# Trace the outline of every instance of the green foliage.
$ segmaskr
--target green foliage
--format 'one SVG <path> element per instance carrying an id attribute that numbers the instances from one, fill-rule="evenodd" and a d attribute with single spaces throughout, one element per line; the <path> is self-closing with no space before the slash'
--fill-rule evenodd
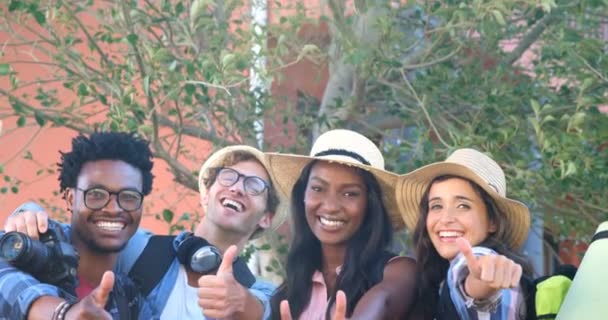
<path id="1" fill-rule="evenodd" d="M 343 2 L 329 0 L 320 14 L 298 1 L 291 7 L 281 1 L 272 2 L 273 23 L 255 33 L 245 2 L 235 0 L 149 1 L 79 2 L 24 0 L 12 0 L 0 21 L 0 29 L 11 34 L 11 46 L 37 43 L 28 47 L 32 65 L 38 63 L 52 74 L 40 81 L 35 96 L 23 90 L 32 84 L 22 79 L 19 60 L 0 63 L 0 77 L 6 78 L 11 88 L 0 88 L 0 94 L 10 103 L 0 104 L 1 113 L 15 116 L 20 126 L 29 124 L 67 126 L 86 133 L 96 128 L 137 131 L 151 141 L 156 156 L 167 163 L 178 182 L 196 191 L 197 183 L 191 164 L 201 164 L 204 156 L 184 139 L 211 142 L 215 147 L 235 143 L 256 144 L 256 121 L 265 117 L 267 127 L 278 126 L 297 143 L 285 148 L 306 154 L 313 137 L 328 127 L 350 127 L 375 138 L 383 147 L 389 169 L 402 173 L 444 158 L 458 147 L 475 147 L 492 155 L 507 171 L 510 196 L 528 202 L 558 237 L 588 237 L 599 222 L 608 219 L 608 199 L 604 196 L 608 178 L 608 118 L 598 107 L 608 104 L 608 64 L 606 39 L 600 38 L 599 27 L 608 14 L 607 1 L 521 0 L 396 2 L 392 1 L 355 1 L 350 8 Z M 251 69 L 259 73 L 264 84 L 289 82 L 282 70 L 303 61 L 327 67 L 330 77 L 323 97 L 312 97 L 303 90 L 297 102 L 277 91 L 251 90 L 248 78 Z M 162 211 L 157 217 L 173 226 L 185 220 L 176 220 L 172 211 Z M 329 38 L 315 34 L 329 25 Z M 264 66 L 255 63 L 257 54 L 267 58 Z M 26 34 L 13 25 L 33 26 Z M 278 104 L 287 104 L 286 110 L 277 110 Z M 4 192 L 10 192 L 11 186 L 2 185 Z M 295 133 L 286 127 L 295 123 Z M 259 53 L 252 49 L 261 44 Z"/>
<path id="2" fill-rule="evenodd" d="M 489 153 L 505 168 L 509 182 L 509 195 L 524 201 L 544 217 L 545 226 L 559 238 L 588 238 L 599 222 L 608 219 L 607 203 L 601 186 L 608 183 L 606 172 L 608 117 L 597 108 L 608 105 L 606 39 L 600 38 L 600 21 L 605 23 L 608 12 L 606 2 L 516 1 L 457 2 L 434 1 L 394 8 L 381 1 L 351 16 L 338 2 L 330 1 L 333 48 L 329 53 L 333 68 L 323 101 L 317 101 L 312 115 L 294 120 L 303 134 L 316 125 L 322 132 L 323 127 L 348 126 L 383 140 L 387 166 L 397 172 L 407 172 L 434 161 L 441 161 L 455 149 L 461 147 L 474 147 Z M 301 102 L 310 105 L 308 98 L 302 97 Z"/>

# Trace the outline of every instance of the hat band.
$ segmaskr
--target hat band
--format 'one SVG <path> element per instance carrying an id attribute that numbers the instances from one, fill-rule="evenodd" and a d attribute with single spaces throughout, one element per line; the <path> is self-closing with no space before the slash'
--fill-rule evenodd
<path id="1" fill-rule="evenodd" d="M 354 159 L 363 164 L 370 166 L 370 162 L 360 155 L 354 152 L 342 149 L 328 149 L 315 154 L 314 157 L 318 157 L 330 155 L 337 155 L 346 156 Z"/>

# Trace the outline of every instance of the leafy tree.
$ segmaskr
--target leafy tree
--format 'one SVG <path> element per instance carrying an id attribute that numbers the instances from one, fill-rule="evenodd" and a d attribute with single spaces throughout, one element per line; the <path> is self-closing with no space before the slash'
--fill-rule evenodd
<path id="1" fill-rule="evenodd" d="M 183 1 L 155 0 L 106 2 L 13 0 L 2 9 L 2 30 L 11 36 L 3 50 L 28 49 L 29 59 L 0 62 L 0 75 L 9 80 L 11 86 L 0 88 L 0 94 L 8 103 L 0 105 L 2 116 L 17 116 L 19 126 L 32 121 L 89 132 L 95 127 L 138 131 L 152 141 L 155 155 L 168 164 L 179 183 L 196 190 L 196 177 L 191 170 L 203 161 L 195 150 L 201 141 L 217 146 L 240 142 L 257 145 L 260 119 L 265 120 L 265 128 L 280 128 L 296 141 L 295 146 L 283 148 L 306 152 L 312 138 L 328 127 L 350 127 L 375 138 L 383 147 L 389 168 L 401 173 L 444 158 L 457 147 L 472 146 L 490 153 L 507 171 L 511 196 L 528 202 L 558 237 L 589 237 L 598 223 L 608 218 L 605 188 L 608 183 L 608 118 L 599 108 L 607 104 L 608 68 L 606 35 L 599 32 L 607 25 L 608 2 L 574 0 L 400 1 L 356 0 L 352 2 L 329 0 L 313 3 L 278 1 L 268 3 L 274 18 L 268 26 L 253 26 L 248 2 L 201 0 Z M 302 92 L 296 104 L 276 90 L 268 90 L 269 84 L 290 81 L 285 70 L 301 63 L 313 63 L 327 68 L 329 77 L 322 97 L 314 97 Z M 22 64 L 37 64 L 41 69 L 39 78 L 25 81 L 19 69 Z M 323 30 L 328 27 L 329 41 L 309 36 Z M 262 86 L 252 85 L 248 78 L 252 72 L 260 76 Z M 29 94 L 31 86 L 36 87 L 36 95 Z"/>

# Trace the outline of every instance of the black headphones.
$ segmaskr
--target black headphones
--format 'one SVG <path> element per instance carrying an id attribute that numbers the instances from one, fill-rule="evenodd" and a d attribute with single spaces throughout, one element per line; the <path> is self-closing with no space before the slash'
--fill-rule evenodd
<path id="1" fill-rule="evenodd" d="M 220 266 L 222 259 L 222 255 L 218 249 L 203 238 L 194 235 L 190 233 L 179 243 L 176 254 L 180 262 L 187 268 L 195 272 L 202 274 L 208 274 L 215 270 Z"/>

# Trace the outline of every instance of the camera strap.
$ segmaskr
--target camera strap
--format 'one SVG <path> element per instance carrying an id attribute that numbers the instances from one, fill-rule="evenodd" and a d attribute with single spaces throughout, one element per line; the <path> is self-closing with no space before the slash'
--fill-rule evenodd
<path id="1" fill-rule="evenodd" d="M 159 235 L 153 235 L 149 240 L 139 257 L 134 264 L 128 275 L 139 287 L 143 296 L 147 297 L 164 276 L 173 261 L 176 257 L 176 252 L 173 243 L 175 236 Z M 238 256 L 233 264 L 233 275 L 238 282 L 246 288 L 250 288 L 255 283 L 256 279 L 244 260 Z"/>

